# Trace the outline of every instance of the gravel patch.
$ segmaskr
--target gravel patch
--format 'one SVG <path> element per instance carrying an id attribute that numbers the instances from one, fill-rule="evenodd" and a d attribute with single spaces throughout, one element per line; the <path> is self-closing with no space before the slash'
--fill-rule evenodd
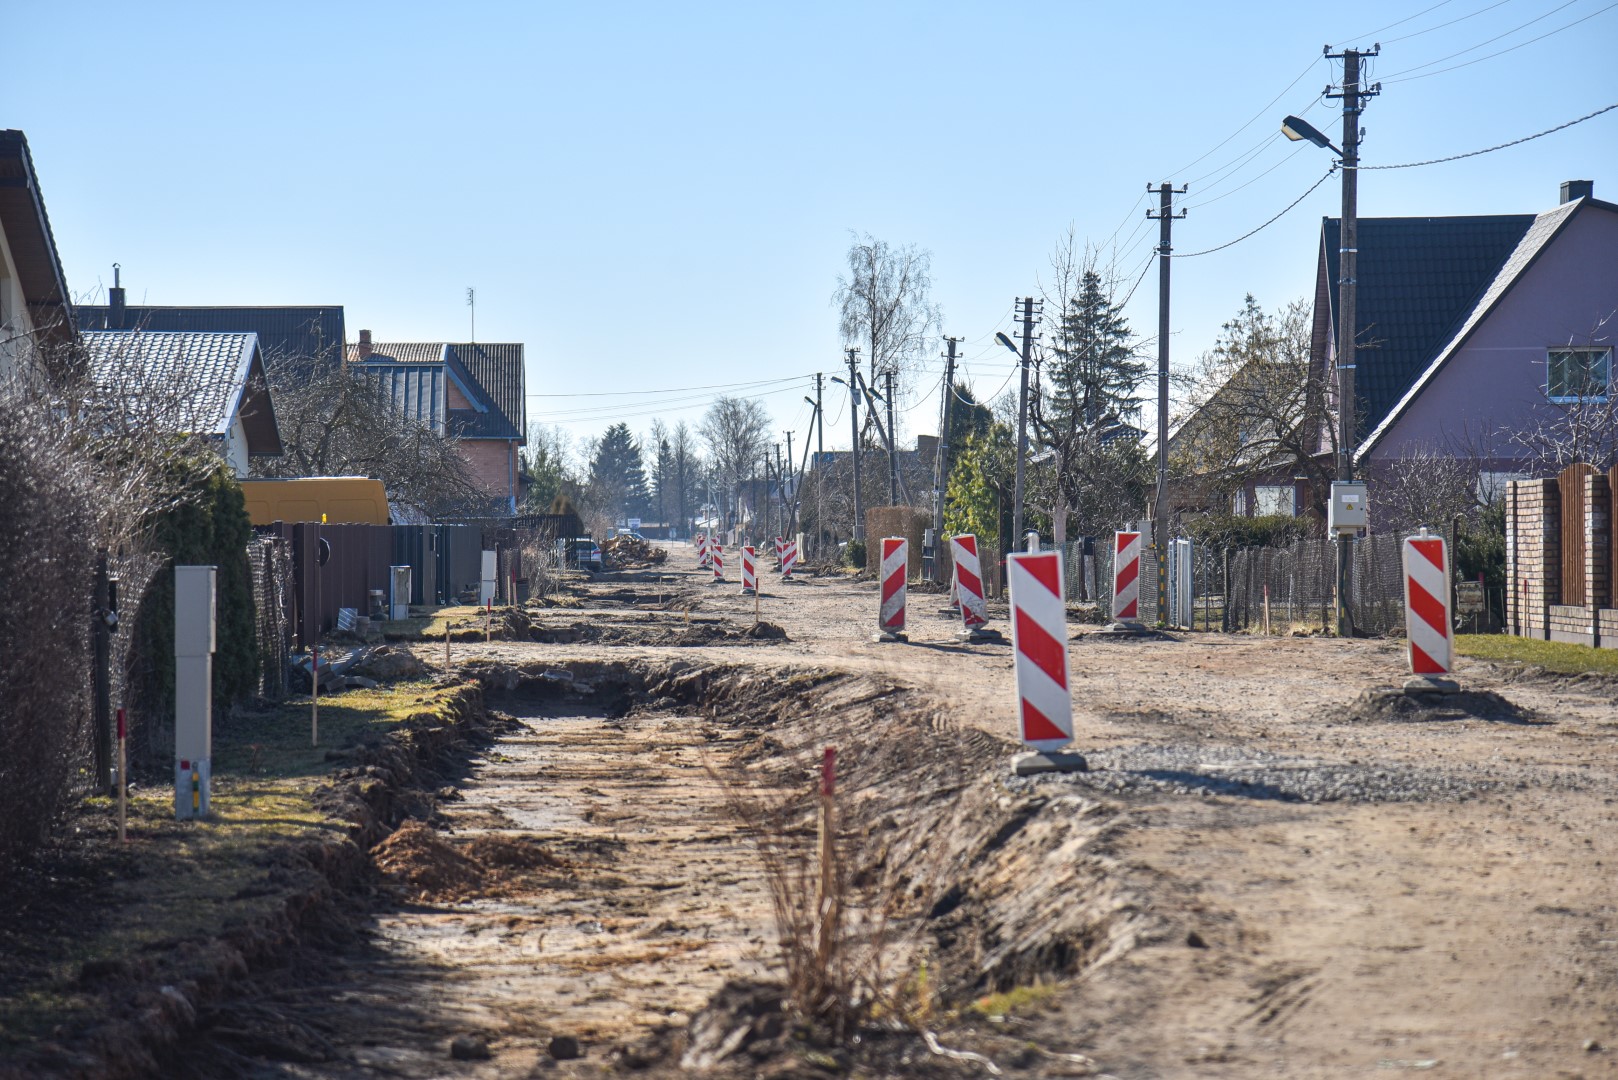
<path id="1" fill-rule="evenodd" d="M 1435 768 L 1382 763 L 1366 765 L 1276 754 L 1254 749 L 1186 744 L 1157 744 L 1084 752 L 1090 768 L 1086 773 L 1048 774 L 1007 780 L 1013 791 L 1056 786 L 1082 787 L 1110 794 L 1159 793 L 1182 795 L 1221 796 L 1300 803 L 1355 802 L 1359 803 L 1456 801 L 1500 791 L 1550 787 L 1560 790 L 1584 790 L 1593 785 L 1590 777 L 1582 772 L 1533 770 L 1531 784 L 1524 770 L 1503 766 Z"/>

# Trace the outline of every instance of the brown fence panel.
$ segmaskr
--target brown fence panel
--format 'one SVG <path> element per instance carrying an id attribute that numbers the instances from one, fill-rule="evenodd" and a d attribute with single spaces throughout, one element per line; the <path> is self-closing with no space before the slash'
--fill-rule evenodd
<path id="1" fill-rule="evenodd" d="M 1558 486 L 1561 493 L 1561 595 L 1565 604 L 1582 604 L 1586 602 L 1587 590 L 1585 535 L 1586 477 L 1594 473 L 1593 467 L 1585 463 L 1575 463 L 1564 469 L 1558 476 Z"/>

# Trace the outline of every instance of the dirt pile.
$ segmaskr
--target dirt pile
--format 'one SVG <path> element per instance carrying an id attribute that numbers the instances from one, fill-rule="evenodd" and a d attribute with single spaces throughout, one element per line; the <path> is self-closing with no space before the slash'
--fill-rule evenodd
<path id="1" fill-rule="evenodd" d="M 426 665 L 406 648 L 383 645 L 372 650 L 352 667 L 352 673 L 381 683 L 422 677 L 427 671 Z"/>
<path id="2" fill-rule="evenodd" d="M 614 568 L 643 568 L 665 563 L 668 553 L 646 541 L 624 534 L 604 540 L 601 546 L 604 560 Z"/>
<path id="3" fill-rule="evenodd" d="M 1517 724 L 1535 723 L 1535 714 L 1492 691 L 1464 691 L 1452 694 L 1432 693 L 1410 694 L 1398 689 L 1379 688 L 1363 692 L 1352 704 L 1343 718 L 1349 721 L 1366 723 L 1455 721 L 1472 719 Z"/>
<path id="4" fill-rule="evenodd" d="M 482 867 L 447 844 L 427 823 L 412 819 L 407 821 L 372 850 L 374 864 L 412 899 L 421 900 L 459 899 L 475 894 L 483 883 Z"/>

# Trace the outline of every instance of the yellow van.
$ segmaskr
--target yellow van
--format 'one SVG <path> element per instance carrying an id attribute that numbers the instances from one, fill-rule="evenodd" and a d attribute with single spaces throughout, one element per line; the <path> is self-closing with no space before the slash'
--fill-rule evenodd
<path id="1" fill-rule="evenodd" d="M 269 525 L 275 522 L 324 522 L 332 524 L 390 524 L 390 515 L 383 485 L 380 480 L 363 477 L 315 477 L 290 479 L 245 479 L 240 481 L 251 522 L 254 526 Z"/>

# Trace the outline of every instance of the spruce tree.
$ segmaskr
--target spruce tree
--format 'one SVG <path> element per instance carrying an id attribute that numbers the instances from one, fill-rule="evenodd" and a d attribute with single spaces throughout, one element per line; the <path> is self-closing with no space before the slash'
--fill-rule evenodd
<path id="1" fill-rule="evenodd" d="M 590 465 L 590 497 L 596 506 L 617 519 L 641 515 L 647 504 L 647 485 L 640 450 L 627 424 L 621 422 L 608 428 L 597 443 Z"/>

